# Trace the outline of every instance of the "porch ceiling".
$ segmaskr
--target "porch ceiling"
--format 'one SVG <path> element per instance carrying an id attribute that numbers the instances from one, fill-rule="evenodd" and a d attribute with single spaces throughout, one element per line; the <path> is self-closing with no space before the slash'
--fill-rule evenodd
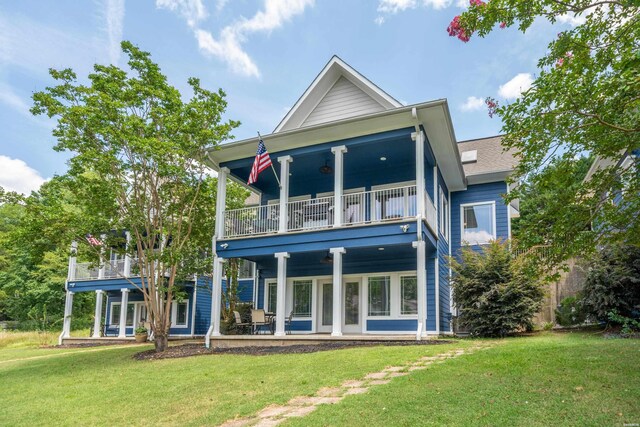
<path id="1" fill-rule="evenodd" d="M 289 155 L 294 158 L 290 165 L 290 196 L 313 194 L 333 191 L 334 183 L 334 173 L 322 174 L 319 169 L 326 164 L 335 171 L 334 156 L 330 147 L 345 145 L 349 148 L 344 157 L 344 189 L 356 188 L 392 182 L 415 180 L 415 145 L 411 138 L 412 128 L 406 128 L 380 135 L 374 135 L 343 140 L 285 151 L 270 154 L 276 173 L 280 174 L 280 165 L 276 159 L 281 156 Z M 279 187 L 272 170 L 269 169 L 261 173 L 253 188 L 271 198 L 279 198 Z M 239 181 L 246 182 L 253 164 L 253 158 L 246 158 L 221 164 L 230 169 L 230 174 Z M 387 160 L 381 161 L 382 156 Z"/>
<path id="2" fill-rule="evenodd" d="M 373 272 L 381 271 L 403 260 L 407 263 L 415 263 L 416 251 L 409 243 L 401 245 L 390 245 L 348 249 L 343 256 L 343 267 L 345 273 L 369 269 Z M 290 253 L 288 261 L 288 274 L 301 276 L 306 275 L 332 275 L 333 264 L 321 261 L 328 255 L 328 251 L 311 251 L 305 252 Z M 259 256 L 257 257 L 247 257 L 252 261 L 256 262 L 264 277 L 274 277 L 277 266 L 275 256 Z"/>

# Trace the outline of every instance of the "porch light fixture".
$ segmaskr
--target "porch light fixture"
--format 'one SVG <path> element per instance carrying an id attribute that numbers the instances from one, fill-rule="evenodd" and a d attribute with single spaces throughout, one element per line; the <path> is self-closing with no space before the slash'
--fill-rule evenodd
<path id="1" fill-rule="evenodd" d="M 333 262 L 333 257 L 332 257 L 330 252 L 328 251 L 326 256 L 321 259 L 320 262 L 324 264 L 332 264 Z"/>
<path id="2" fill-rule="evenodd" d="M 320 173 L 327 175 L 333 173 L 333 169 L 332 167 L 328 165 L 328 161 L 326 159 L 325 161 L 325 165 L 321 166 L 319 169 Z"/>
<path id="3" fill-rule="evenodd" d="M 384 251 L 384 247 L 379 247 L 378 250 L 380 251 Z"/>
<path id="4" fill-rule="evenodd" d="M 381 158 L 380 156 L 380 161 L 385 161 L 388 159 L 386 157 L 382 156 Z"/>

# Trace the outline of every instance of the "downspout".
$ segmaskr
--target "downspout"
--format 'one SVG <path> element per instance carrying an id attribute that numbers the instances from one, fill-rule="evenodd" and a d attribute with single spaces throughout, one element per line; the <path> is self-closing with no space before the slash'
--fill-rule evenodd
<path id="1" fill-rule="evenodd" d="M 196 312 L 197 296 L 198 288 L 197 290 L 198 284 L 198 278 L 197 274 L 194 274 L 194 285 L 193 290 L 192 309 L 191 330 L 191 337 L 195 337 L 195 328 Z"/>
<path id="2" fill-rule="evenodd" d="M 216 255 L 216 250 L 217 238 L 215 234 L 212 237 L 212 277 L 211 285 L 212 297 L 212 304 L 213 302 L 213 289 L 214 271 L 214 266 Z M 205 336 L 205 347 L 210 349 L 210 343 L 211 335 L 213 332 L 213 318 L 211 315 L 210 321 L 210 325 L 207 332 Z"/>

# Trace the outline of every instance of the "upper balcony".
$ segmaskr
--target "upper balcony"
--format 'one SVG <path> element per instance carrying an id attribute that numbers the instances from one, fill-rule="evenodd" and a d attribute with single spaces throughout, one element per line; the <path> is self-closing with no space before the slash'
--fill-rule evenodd
<path id="1" fill-rule="evenodd" d="M 289 232 L 314 231 L 339 227 L 346 227 L 412 219 L 418 215 L 417 190 L 416 185 L 392 185 L 385 188 L 368 191 L 355 191 L 347 189 L 342 196 L 340 225 L 335 225 L 335 196 L 329 196 L 290 201 L 286 204 L 286 219 L 281 222 L 280 207 L 278 203 L 225 211 L 224 216 L 224 238 L 229 239 Z M 436 208 L 428 194 L 423 192 L 425 212 L 422 216 L 431 230 L 436 230 Z M 282 225 L 286 226 L 281 230 Z"/>

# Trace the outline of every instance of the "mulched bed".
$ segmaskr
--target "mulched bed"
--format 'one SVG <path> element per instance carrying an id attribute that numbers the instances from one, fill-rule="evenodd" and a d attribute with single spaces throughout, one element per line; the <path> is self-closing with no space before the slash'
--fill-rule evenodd
<path id="1" fill-rule="evenodd" d="M 309 353 L 342 349 L 355 347 L 376 346 L 398 346 L 421 345 L 438 345 L 451 343 L 453 341 L 439 340 L 425 340 L 421 341 L 350 341 L 328 342 L 320 344 L 312 344 L 281 346 L 249 346 L 225 348 L 206 348 L 201 344 L 187 344 L 169 347 L 165 352 L 157 353 L 153 350 L 143 351 L 132 356 L 137 360 L 151 360 L 179 358 L 201 355 L 222 354 L 236 354 L 260 356 L 264 355 L 281 354 L 296 354 Z"/>

